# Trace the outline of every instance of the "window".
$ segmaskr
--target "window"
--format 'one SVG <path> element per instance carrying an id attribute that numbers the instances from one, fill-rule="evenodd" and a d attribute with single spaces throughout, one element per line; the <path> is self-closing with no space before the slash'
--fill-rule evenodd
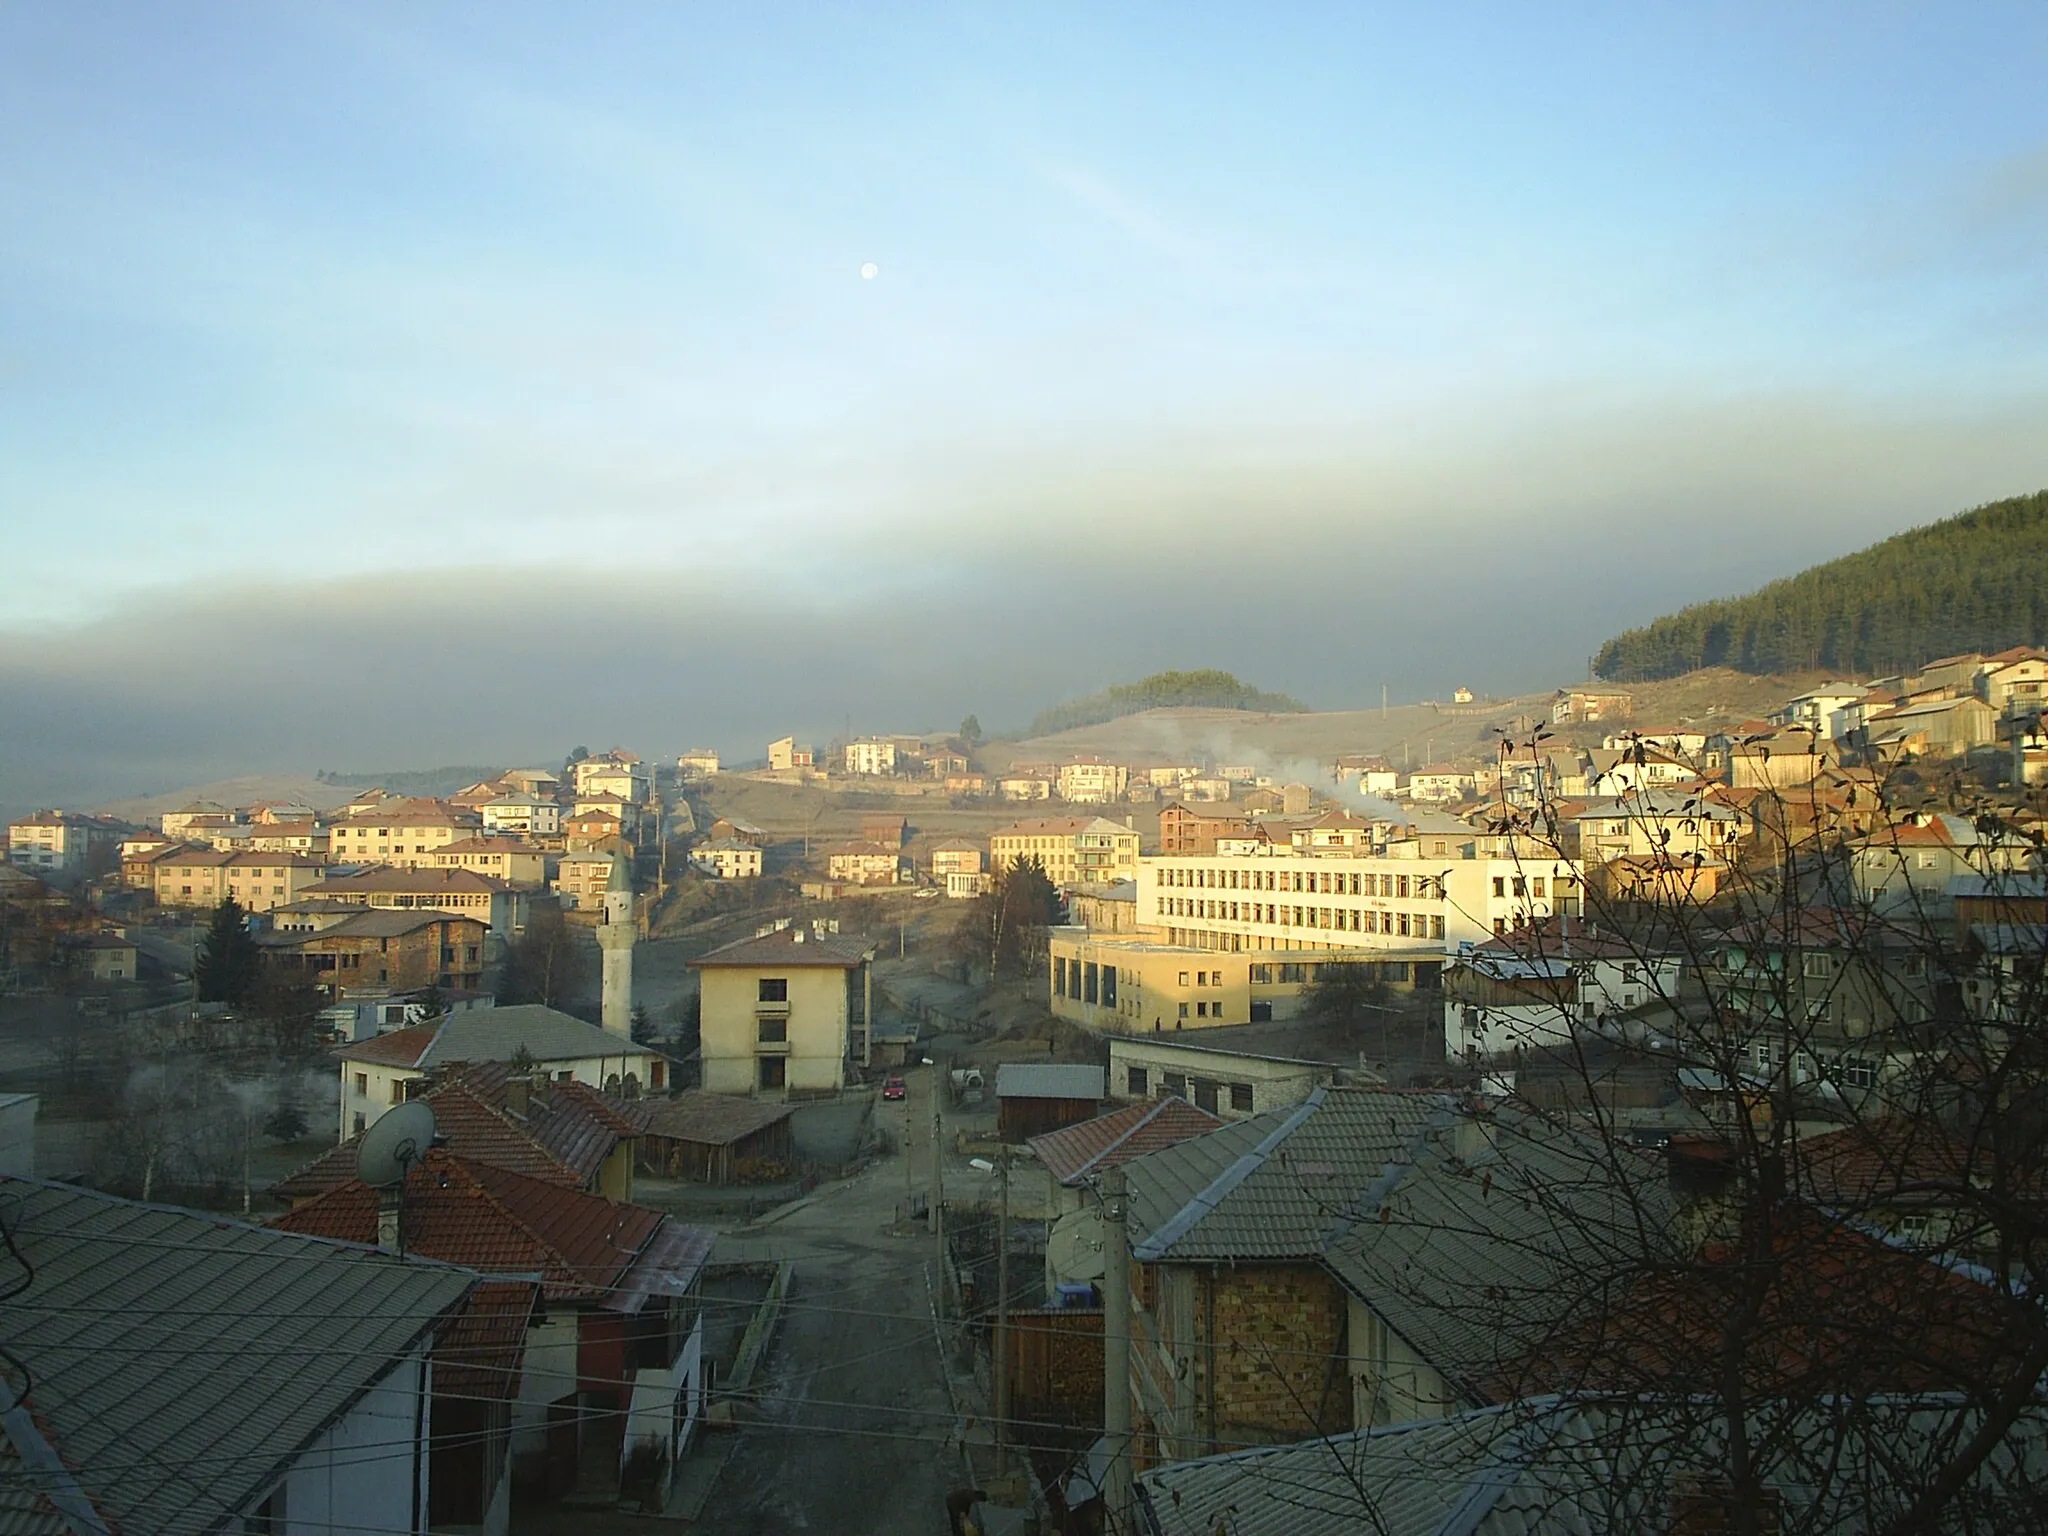
<path id="1" fill-rule="evenodd" d="M 1127 1095 L 1134 1098 L 1145 1098 L 1149 1092 L 1148 1069 L 1142 1066 L 1128 1066 L 1127 1071 Z"/>
<path id="2" fill-rule="evenodd" d="M 390 1103 L 399 1104 L 404 1102 L 406 1097 L 404 1080 L 394 1079 L 390 1086 Z"/>
<path id="3" fill-rule="evenodd" d="M 1184 971 L 1178 973 L 1178 985 L 1185 986 L 1189 984 L 1189 973 Z"/>
<path id="4" fill-rule="evenodd" d="M 788 981 L 786 977 L 763 977 L 758 980 L 758 1001 L 762 1003 L 786 1003 L 788 999 Z"/>
<path id="5" fill-rule="evenodd" d="M 788 1019 L 782 1016 L 760 1017 L 757 1021 L 757 1042 L 765 1044 L 782 1044 L 788 1041 Z"/>
<path id="6" fill-rule="evenodd" d="M 352 1121 L 353 1134 L 360 1135 L 366 1130 L 366 1115 L 359 1111 L 353 1114 Z"/>
<path id="7" fill-rule="evenodd" d="M 1162 1075 L 1161 1090 L 1164 1095 L 1179 1097 L 1186 1097 L 1186 1082 L 1183 1074 L 1167 1072 Z"/>
<path id="8" fill-rule="evenodd" d="M 1232 1111 L 1242 1113 L 1251 1113 L 1253 1109 L 1253 1092 L 1251 1084 L 1241 1083 L 1234 1083 L 1229 1086 L 1229 1100 Z"/>
<path id="9" fill-rule="evenodd" d="M 1506 893 L 1504 877 L 1494 877 L 1492 881 L 1492 895 L 1497 898 L 1504 897 Z"/>
<path id="10" fill-rule="evenodd" d="M 774 1090 L 783 1088 L 785 1084 L 786 1058 L 778 1055 L 760 1057 L 757 1062 L 757 1084 L 763 1090 Z"/>
<path id="11" fill-rule="evenodd" d="M 1189 1004 L 1184 1001 L 1178 1004 L 1178 1017 L 1185 1020 L 1189 1015 Z"/>
<path id="12" fill-rule="evenodd" d="M 367 1072 L 353 1074 L 355 1091 L 358 1096 L 367 1097 L 369 1090 Z"/>

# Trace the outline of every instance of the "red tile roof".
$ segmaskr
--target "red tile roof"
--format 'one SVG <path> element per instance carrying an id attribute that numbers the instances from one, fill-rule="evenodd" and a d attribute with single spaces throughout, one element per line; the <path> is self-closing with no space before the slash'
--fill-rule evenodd
<path id="1" fill-rule="evenodd" d="M 433 1106 L 437 1133 L 449 1151 L 469 1160 L 504 1168 L 544 1181 L 574 1188 L 585 1184 L 617 1138 L 608 1138 L 597 1158 L 586 1167 L 579 1161 L 557 1156 L 531 1128 L 519 1124 L 501 1109 L 505 1072 L 500 1063 L 472 1066 L 459 1077 L 420 1095 Z M 272 1196 L 293 1201 L 314 1197 L 355 1180 L 356 1156 L 362 1137 L 358 1135 L 327 1151 L 270 1189 Z M 497 1104 L 493 1104 L 489 1077 L 495 1067 Z"/>
<path id="2" fill-rule="evenodd" d="M 407 1252 L 497 1275 L 540 1275 L 548 1299 L 600 1299 L 611 1290 L 667 1218 L 664 1214 L 469 1161 L 438 1147 L 408 1171 L 403 1194 L 402 1233 Z M 379 1191 L 353 1180 L 274 1219 L 269 1225 L 285 1230 L 371 1244 L 377 1240 Z"/>
<path id="3" fill-rule="evenodd" d="M 1036 1137 L 1027 1142 L 1053 1177 L 1070 1186 L 1103 1169 L 1215 1129 L 1223 1123 L 1220 1118 L 1171 1095 L 1134 1105 Z"/>
<path id="4" fill-rule="evenodd" d="M 522 1375 L 526 1333 L 542 1295 L 539 1285 L 516 1281 L 488 1281 L 477 1286 L 464 1305 L 437 1334 L 432 1352 L 434 1395 L 478 1399 L 506 1400 L 516 1395 Z"/>

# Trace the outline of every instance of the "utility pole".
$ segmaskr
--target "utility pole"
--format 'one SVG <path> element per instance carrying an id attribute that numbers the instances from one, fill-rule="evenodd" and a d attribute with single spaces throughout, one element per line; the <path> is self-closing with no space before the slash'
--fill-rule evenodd
<path id="1" fill-rule="evenodd" d="M 1383 683 L 1382 688 L 1382 716 L 1384 721 L 1388 713 L 1388 686 Z"/>
<path id="2" fill-rule="evenodd" d="M 994 1333 L 993 1388 L 993 1419 L 997 1466 L 1002 1469 L 1007 1439 L 1007 1421 L 1009 1409 L 1009 1377 L 1007 1356 L 1009 1335 L 1008 1302 L 1007 1236 L 1010 1217 L 1010 1160 L 1006 1149 L 999 1157 L 998 1166 L 1000 1191 L 998 1224 L 996 1233 L 997 1313 Z"/>
<path id="3" fill-rule="evenodd" d="M 1126 1174 L 1119 1164 L 1104 1171 L 1102 1183 L 1102 1219 L 1104 1250 L 1104 1412 L 1106 1468 L 1103 1489 L 1107 1532 L 1126 1532 L 1131 1488 L 1130 1434 L 1132 1413 L 1129 1364 L 1131 1339 L 1129 1253 L 1126 1221 Z"/>
<path id="4" fill-rule="evenodd" d="M 936 1292 L 939 1315 L 943 1321 L 947 1305 L 947 1277 L 948 1265 L 944 1231 L 942 1173 L 942 1108 L 940 1100 L 942 1068 L 935 1068 L 932 1084 L 933 1105 L 931 1147 L 932 1169 L 928 1219 L 935 1243 L 937 1270 Z"/>

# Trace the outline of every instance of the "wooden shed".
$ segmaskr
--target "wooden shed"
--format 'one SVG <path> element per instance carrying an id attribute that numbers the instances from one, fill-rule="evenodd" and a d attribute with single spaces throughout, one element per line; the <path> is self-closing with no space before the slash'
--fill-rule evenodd
<path id="1" fill-rule="evenodd" d="M 693 1090 L 671 1099 L 641 1101 L 649 1122 L 638 1138 L 638 1162 L 641 1170 L 653 1175 L 717 1184 L 770 1182 L 791 1175 L 797 1164 L 791 1121 L 793 1106 Z"/>
<path id="2" fill-rule="evenodd" d="M 1105 1084 L 1104 1068 L 1085 1064 L 1004 1063 L 997 1069 L 998 1139 L 1012 1144 L 1094 1118 L 1101 1110 Z"/>

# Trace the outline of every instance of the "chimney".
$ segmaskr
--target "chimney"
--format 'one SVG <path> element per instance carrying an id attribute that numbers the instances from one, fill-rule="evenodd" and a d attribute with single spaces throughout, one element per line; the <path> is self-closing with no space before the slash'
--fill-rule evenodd
<path id="1" fill-rule="evenodd" d="M 396 1189 L 380 1190 L 377 1214 L 377 1246 L 387 1251 L 403 1253 L 403 1246 L 401 1226 L 402 1208 L 402 1182 Z"/>
<path id="2" fill-rule="evenodd" d="M 505 1107 L 508 1113 L 523 1120 L 529 1113 L 532 1084 L 529 1076 L 516 1074 L 507 1079 Z"/>
<path id="3" fill-rule="evenodd" d="M 1463 1163 L 1474 1164 L 1492 1160 L 1497 1153 L 1495 1124 L 1490 1110 L 1476 1103 L 1468 1103 L 1461 1111 L 1452 1126 L 1451 1151 Z"/>

